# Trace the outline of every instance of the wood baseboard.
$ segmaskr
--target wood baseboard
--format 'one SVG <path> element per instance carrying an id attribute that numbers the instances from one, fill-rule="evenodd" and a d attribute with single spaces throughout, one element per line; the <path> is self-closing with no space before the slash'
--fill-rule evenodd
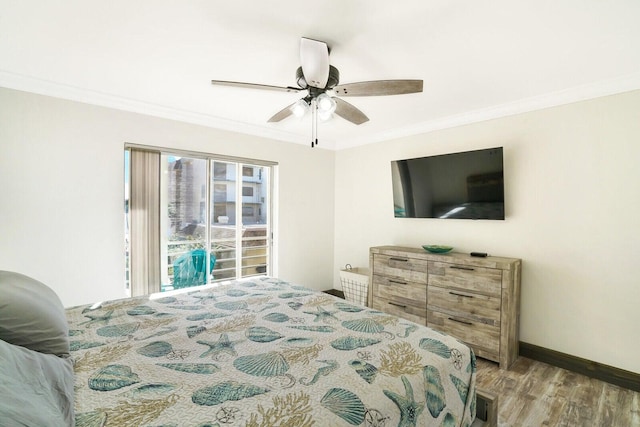
<path id="1" fill-rule="evenodd" d="M 524 357 L 539 361 L 609 383 L 635 391 L 640 392 L 640 374 L 581 358 L 523 342 L 519 342 L 519 354 Z"/>

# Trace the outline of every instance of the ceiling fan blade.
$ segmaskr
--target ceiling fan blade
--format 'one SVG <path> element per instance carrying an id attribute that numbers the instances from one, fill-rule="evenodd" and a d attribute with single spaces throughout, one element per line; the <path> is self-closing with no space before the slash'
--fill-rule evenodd
<path id="1" fill-rule="evenodd" d="M 327 83 L 329 75 L 329 49 L 326 43 L 319 41 L 306 38 L 302 38 L 300 45 L 300 59 L 304 77 L 308 85 L 314 87 L 324 89 Z"/>
<path id="2" fill-rule="evenodd" d="M 267 121 L 270 123 L 279 122 L 288 117 L 292 115 L 293 113 L 291 108 L 295 103 L 286 107 L 275 114 Z"/>
<path id="3" fill-rule="evenodd" d="M 423 91 L 423 80 L 380 80 L 378 81 L 371 81 L 351 83 L 336 86 L 333 90 L 340 96 L 374 96 L 391 95 L 417 93 Z"/>
<path id="4" fill-rule="evenodd" d="M 252 89 L 268 90 L 290 92 L 298 92 L 304 89 L 299 88 L 291 87 L 283 87 L 267 85 L 248 83 L 228 81 L 214 80 L 210 81 L 214 85 L 236 87 Z"/>
<path id="5" fill-rule="evenodd" d="M 357 108 L 351 104 L 339 98 L 333 98 L 336 102 L 336 107 L 335 114 L 357 125 L 367 122 L 369 119 L 364 113 Z"/>

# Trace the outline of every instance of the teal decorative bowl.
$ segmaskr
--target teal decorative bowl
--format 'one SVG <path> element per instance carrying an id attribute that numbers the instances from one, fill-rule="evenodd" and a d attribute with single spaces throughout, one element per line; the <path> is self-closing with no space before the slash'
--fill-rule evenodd
<path id="1" fill-rule="evenodd" d="M 441 254 L 449 252 L 454 248 L 452 246 L 438 245 L 422 245 L 423 248 L 427 251 L 433 253 Z"/>

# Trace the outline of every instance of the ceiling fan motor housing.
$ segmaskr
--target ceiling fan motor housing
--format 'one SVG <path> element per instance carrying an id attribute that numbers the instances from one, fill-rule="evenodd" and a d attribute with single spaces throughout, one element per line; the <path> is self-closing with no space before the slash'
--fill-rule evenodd
<path id="1" fill-rule="evenodd" d="M 324 89 L 319 89 L 320 93 L 333 88 L 338 85 L 340 75 L 339 71 L 336 67 L 329 65 L 329 76 L 326 85 Z M 298 67 L 296 71 L 296 82 L 299 87 L 303 89 L 317 89 L 310 86 L 308 84 L 303 73 L 302 67 Z"/>

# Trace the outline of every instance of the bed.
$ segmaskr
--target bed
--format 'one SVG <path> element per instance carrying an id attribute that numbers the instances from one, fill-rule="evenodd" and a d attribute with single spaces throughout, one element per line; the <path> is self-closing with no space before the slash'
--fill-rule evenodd
<path id="1" fill-rule="evenodd" d="M 240 426 L 244 427 L 273 426 L 471 426 L 476 414 L 476 378 L 475 357 L 468 347 L 451 337 L 399 318 L 285 281 L 264 277 L 196 289 L 178 294 L 131 298 L 65 309 L 69 327 L 69 348 L 74 370 L 75 426 Z"/>

